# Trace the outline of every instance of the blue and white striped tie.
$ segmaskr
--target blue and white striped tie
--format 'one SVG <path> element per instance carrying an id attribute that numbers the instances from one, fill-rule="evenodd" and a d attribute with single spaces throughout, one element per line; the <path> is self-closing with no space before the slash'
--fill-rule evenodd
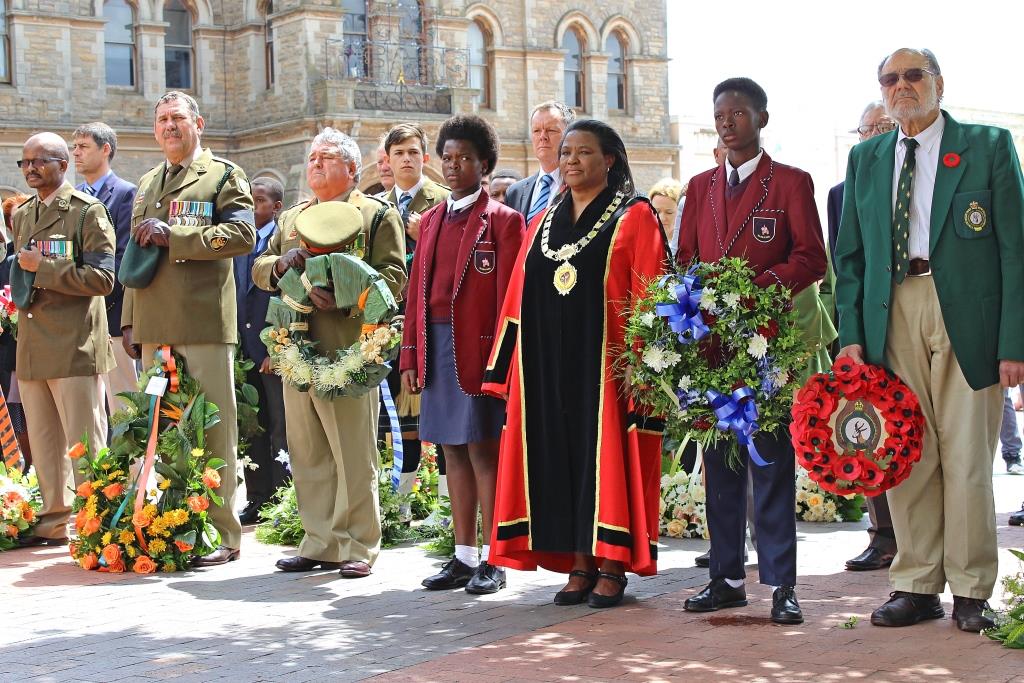
<path id="1" fill-rule="evenodd" d="M 548 174 L 543 174 L 540 180 L 540 187 L 536 198 L 527 215 L 527 223 L 531 223 L 535 216 L 542 212 L 547 207 L 550 196 L 551 185 L 553 180 L 552 176 Z"/>

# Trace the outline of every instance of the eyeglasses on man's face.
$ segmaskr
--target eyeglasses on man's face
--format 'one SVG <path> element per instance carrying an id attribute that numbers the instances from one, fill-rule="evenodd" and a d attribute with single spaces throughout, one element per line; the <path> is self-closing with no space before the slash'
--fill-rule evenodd
<path id="1" fill-rule="evenodd" d="M 928 69 L 924 68 L 911 68 L 901 72 L 890 72 L 879 75 L 878 80 L 881 86 L 887 88 L 895 86 L 901 77 L 909 84 L 920 82 L 924 77 L 925 74 L 938 75 Z"/>
<path id="2" fill-rule="evenodd" d="M 874 124 L 857 126 L 856 131 L 859 135 L 882 134 L 892 131 L 896 128 L 896 122 L 887 119 Z"/>
<path id="3" fill-rule="evenodd" d="M 38 169 L 42 168 L 46 164 L 52 162 L 59 162 L 64 160 L 62 158 L 44 158 L 22 159 L 17 160 L 16 163 L 19 168 L 23 169 L 30 166 L 33 168 Z"/>

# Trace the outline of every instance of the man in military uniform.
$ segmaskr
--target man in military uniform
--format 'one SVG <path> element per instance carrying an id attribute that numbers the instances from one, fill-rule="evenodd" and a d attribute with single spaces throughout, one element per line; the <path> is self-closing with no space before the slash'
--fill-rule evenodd
<path id="1" fill-rule="evenodd" d="M 105 446 L 107 426 L 101 377 L 116 366 L 108 337 L 104 297 L 113 290 L 115 237 L 106 209 L 96 198 L 76 190 L 64 179 L 70 157 L 67 143 L 55 133 L 41 133 L 28 138 L 18 165 L 36 195 L 21 205 L 13 215 L 13 237 L 17 267 L 24 277 L 12 277 L 13 294 L 21 309 L 17 355 L 19 383 L 43 504 L 33 536 L 22 540 L 22 545 L 54 545 L 67 543 L 66 528 L 73 496 L 67 486 L 72 467 L 67 451 L 86 434 L 93 453 Z"/>
<path id="2" fill-rule="evenodd" d="M 208 399 L 219 407 L 220 422 L 207 433 L 207 457 L 222 457 L 227 463 L 220 471 L 223 506 L 212 506 L 209 517 L 221 536 L 219 547 L 209 555 L 194 559 L 195 567 L 222 564 L 238 558 L 242 531 L 235 509 L 237 438 L 236 402 L 233 380 L 234 347 L 237 341 L 236 301 L 232 257 L 250 252 L 255 242 L 253 199 L 243 170 L 203 149 L 199 141 L 205 125 L 194 98 L 174 90 L 160 97 L 155 108 L 154 134 L 166 160 L 141 178 L 132 214 L 132 239 L 141 247 L 159 246 L 160 255 L 153 278 L 146 287 L 126 290 L 122 319 L 125 350 L 149 367 L 158 345 L 169 345 L 186 360 L 188 372 L 198 380 Z"/>
<path id="3" fill-rule="evenodd" d="M 356 398 L 323 399 L 285 384 L 284 393 L 286 425 L 292 470 L 305 535 L 296 556 L 280 559 L 276 566 L 283 571 L 309 571 L 316 568 L 339 569 L 346 579 L 367 576 L 380 550 L 381 532 L 377 488 L 379 456 L 375 446 L 379 405 L 378 389 Z M 313 141 L 307 165 L 307 181 L 315 197 L 280 214 L 278 228 L 262 256 L 254 263 L 253 280 L 260 287 L 275 292 L 279 278 L 291 267 L 301 271 L 311 252 L 302 244 L 295 224 L 302 211 L 320 202 L 337 201 L 352 203 L 362 215 L 366 237 L 365 260 L 380 272 L 397 299 L 406 281 L 402 220 L 394 208 L 355 189 L 361 165 L 361 152 L 353 139 L 331 128 L 325 128 Z M 321 356 L 352 345 L 360 336 L 362 317 L 346 309 L 339 310 L 330 291 L 314 287 L 309 295 L 316 310 L 309 316 L 309 334 Z"/>

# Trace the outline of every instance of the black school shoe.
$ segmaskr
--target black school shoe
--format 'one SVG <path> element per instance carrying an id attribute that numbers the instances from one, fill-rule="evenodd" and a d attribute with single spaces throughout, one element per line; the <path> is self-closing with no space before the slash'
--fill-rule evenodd
<path id="1" fill-rule="evenodd" d="M 724 578 L 715 578 L 701 591 L 684 602 L 684 610 L 694 612 L 711 612 L 719 609 L 746 606 L 748 603 L 745 591 L 745 586 L 733 587 L 728 584 Z"/>
<path id="2" fill-rule="evenodd" d="M 945 613 L 937 594 L 922 594 L 900 591 L 895 591 L 890 594 L 890 599 L 880 607 L 874 610 L 871 615 L 871 623 L 876 626 L 901 627 L 913 625 L 923 620 L 943 618 Z"/>
<path id="3" fill-rule="evenodd" d="M 773 622 L 781 624 L 799 624 L 804 621 L 801 609 L 797 600 L 794 587 L 790 586 L 781 586 L 776 588 L 773 594 L 773 604 L 771 612 L 771 618 Z"/>
<path id="4" fill-rule="evenodd" d="M 443 565 L 440 572 L 423 580 L 421 584 L 429 590 L 448 590 L 465 587 L 474 575 L 475 570 L 454 557 Z"/>
<path id="5" fill-rule="evenodd" d="M 489 594 L 495 593 L 506 587 L 506 579 L 505 570 L 489 563 L 485 561 L 478 565 L 473 575 L 469 580 L 465 587 L 467 593 L 478 595 Z"/>

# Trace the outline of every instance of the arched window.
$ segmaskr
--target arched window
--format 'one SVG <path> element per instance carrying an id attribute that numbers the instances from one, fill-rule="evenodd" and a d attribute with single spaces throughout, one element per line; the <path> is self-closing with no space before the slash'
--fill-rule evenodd
<path id="1" fill-rule="evenodd" d="M 627 107 L 627 87 L 625 65 L 625 49 L 621 38 L 617 33 L 613 33 L 608 36 L 605 46 L 605 51 L 608 55 L 607 78 L 607 105 L 609 110 L 618 111 L 625 111 Z"/>
<path id="2" fill-rule="evenodd" d="M 367 43 L 367 7 L 366 0 L 342 0 L 344 15 L 343 23 L 345 76 L 354 79 L 361 79 L 366 78 L 369 70 Z"/>
<path id="3" fill-rule="evenodd" d="M 124 0 L 105 0 L 102 7 L 102 12 L 106 21 L 104 29 L 105 58 L 106 85 L 134 87 L 135 81 L 134 9 Z"/>
<path id="4" fill-rule="evenodd" d="M 270 18 L 274 11 L 273 0 L 267 0 L 265 4 L 265 22 L 264 26 L 265 50 L 264 49 L 265 59 L 266 89 L 270 89 L 273 85 L 275 80 L 274 51 L 274 47 L 272 26 Z"/>
<path id="5" fill-rule="evenodd" d="M 9 40 L 7 30 L 7 4 L 6 0 L 0 0 L 0 82 L 10 82 L 11 78 L 10 61 L 10 51 Z"/>
<path id="6" fill-rule="evenodd" d="M 469 54 L 470 86 L 479 92 L 475 97 L 480 106 L 484 108 L 493 108 L 492 95 L 492 72 L 489 51 L 490 36 L 486 29 L 477 21 L 471 21 L 468 30 L 467 41 Z"/>
<path id="7" fill-rule="evenodd" d="M 566 51 L 563 68 L 564 76 L 564 100 L 567 105 L 579 110 L 585 110 L 584 88 L 583 53 L 580 37 L 575 29 L 571 28 L 564 33 L 561 48 Z"/>
<path id="8" fill-rule="evenodd" d="M 181 0 L 167 0 L 164 12 L 164 21 L 168 24 L 165 36 L 165 64 L 166 84 L 168 88 L 187 90 L 193 88 L 193 63 L 192 16 L 182 4 Z"/>

